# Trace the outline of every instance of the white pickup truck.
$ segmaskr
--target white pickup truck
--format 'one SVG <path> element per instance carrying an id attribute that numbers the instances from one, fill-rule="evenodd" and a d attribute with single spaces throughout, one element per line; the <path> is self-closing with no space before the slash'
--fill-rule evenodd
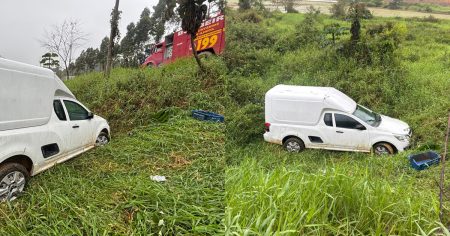
<path id="1" fill-rule="evenodd" d="M 106 120 L 94 114 L 81 104 L 59 78 L 50 70 L 0 58 L 0 201 L 14 200 L 24 189 L 30 177 L 86 151 L 97 145 L 104 145 L 110 141 L 110 129 Z"/>
<path id="2" fill-rule="evenodd" d="M 340 91 L 330 87 L 318 87 L 278 85 L 266 92 L 265 101 L 265 125 L 266 131 L 264 135 L 265 141 L 283 145 L 288 151 L 298 152 L 306 148 L 324 149 L 346 151 L 370 152 L 372 150 L 377 154 L 392 154 L 403 151 L 410 145 L 411 129 L 405 122 L 376 113 L 358 104 L 352 99 Z"/>

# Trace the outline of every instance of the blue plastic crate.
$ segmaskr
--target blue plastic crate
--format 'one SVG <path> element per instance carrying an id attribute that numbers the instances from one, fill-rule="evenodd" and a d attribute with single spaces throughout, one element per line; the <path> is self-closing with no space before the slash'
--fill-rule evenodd
<path id="1" fill-rule="evenodd" d="M 433 151 L 427 151 L 429 152 L 425 152 L 417 154 L 412 154 L 408 156 L 408 158 L 412 167 L 417 170 L 422 170 L 427 168 L 432 165 L 437 164 L 440 162 L 440 158 L 441 158 L 439 154 Z"/>
<path id="2" fill-rule="evenodd" d="M 192 117 L 199 120 L 206 121 L 220 122 L 224 122 L 224 116 L 212 112 L 200 110 L 193 110 L 192 113 Z"/>

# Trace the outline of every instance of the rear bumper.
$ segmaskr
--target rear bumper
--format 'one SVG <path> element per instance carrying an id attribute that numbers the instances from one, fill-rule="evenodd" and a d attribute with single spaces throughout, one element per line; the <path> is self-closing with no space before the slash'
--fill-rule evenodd
<path id="1" fill-rule="evenodd" d="M 282 144 L 282 140 L 277 139 L 273 138 L 270 134 L 270 132 L 265 132 L 263 136 L 265 141 L 271 143 L 280 144 L 280 145 Z"/>

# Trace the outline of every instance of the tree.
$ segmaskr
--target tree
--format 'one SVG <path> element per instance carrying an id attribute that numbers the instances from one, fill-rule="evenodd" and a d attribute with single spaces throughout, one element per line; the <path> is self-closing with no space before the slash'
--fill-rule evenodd
<path id="1" fill-rule="evenodd" d="M 289 13 L 298 13 L 298 12 L 294 7 L 294 0 L 283 0 L 284 7 L 286 12 Z"/>
<path id="2" fill-rule="evenodd" d="M 330 11 L 330 12 L 334 18 L 342 19 L 345 18 L 346 14 L 346 8 L 347 4 L 345 0 L 338 0 L 336 3 L 331 6 Z"/>
<path id="3" fill-rule="evenodd" d="M 146 44 L 150 39 L 150 33 L 153 25 L 152 22 L 150 10 L 146 8 L 142 11 L 140 19 L 136 24 L 132 22 L 127 27 L 127 31 L 125 36 L 122 40 L 120 44 L 120 50 L 124 58 L 123 65 L 129 67 L 136 66 L 141 63 L 145 60 L 145 54 L 144 49 Z"/>
<path id="4" fill-rule="evenodd" d="M 198 56 L 194 42 L 197 33 L 201 25 L 202 21 L 206 18 L 207 10 L 207 6 L 204 4 L 205 0 L 178 0 L 179 6 L 177 10 L 178 14 L 181 19 L 181 28 L 189 34 L 191 39 L 191 45 L 194 56 L 200 69 L 203 70 L 202 64 Z M 173 5 L 167 5 L 169 13 L 173 14 Z M 207 0 L 211 2 L 213 0 Z"/>
<path id="5" fill-rule="evenodd" d="M 264 5 L 263 0 L 239 0 L 239 4 L 238 2 L 239 8 L 241 10 L 250 10 L 253 6 L 256 10 L 261 11 L 265 9 Z"/>
<path id="6" fill-rule="evenodd" d="M 120 46 L 120 50 L 123 56 L 124 60 L 124 66 L 130 66 L 135 63 L 132 63 L 135 57 L 136 44 L 135 46 L 136 29 L 136 25 L 132 22 L 127 26 L 127 30 L 126 34 L 122 40 Z"/>
<path id="7" fill-rule="evenodd" d="M 250 0 L 239 0 L 239 4 L 238 2 L 239 8 L 241 10 L 247 10 L 251 9 L 252 3 L 252 1 Z"/>
<path id="8" fill-rule="evenodd" d="M 105 75 L 107 78 L 110 76 L 111 66 L 112 68 L 113 54 L 114 47 L 116 36 L 118 39 L 119 35 L 119 30 L 118 25 L 120 17 L 119 4 L 119 0 L 116 0 L 115 5 L 113 10 L 112 10 L 110 23 L 111 25 L 111 29 L 108 48 L 107 61 L 105 71 Z"/>
<path id="9" fill-rule="evenodd" d="M 311 11 L 309 13 L 305 14 L 305 18 L 300 23 L 295 26 L 296 28 L 295 35 L 295 39 L 299 46 L 302 46 L 310 44 L 320 44 L 323 40 L 323 36 L 321 31 L 318 26 L 319 25 L 318 18 L 318 13 Z"/>
<path id="10" fill-rule="evenodd" d="M 338 23 L 332 23 L 334 24 L 326 25 L 324 28 L 324 33 L 327 35 L 331 35 L 333 45 L 335 44 L 336 40 L 338 40 L 340 36 L 346 34 L 346 30 L 349 28 L 343 27 Z"/>
<path id="11" fill-rule="evenodd" d="M 103 71 L 105 71 L 106 67 L 107 58 L 109 42 L 109 38 L 108 37 L 104 37 L 102 41 L 100 46 L 99 51 L 97 55 L 97 60 Z M 114 51 L 113 56 L 115 55 L 117 50 Z"/>
<path id="12" fill-rule="evenodd" d="M 373 17 L 371 12 L 367 9 L 365 4 L 363 3 L 356 2 L 352 2 L 349 7 L 347 15 L 347 19 L 351 21 L 351 26 L 350 30 L 351 34 L 351 41 L 354 43 L 358 42 L 360 38 L 360 31 L 361 25 L 360 21 L 363 19 L 368 19 Z"/>
<path id="13" fill-rule="evenodd" d="M 71 77 L 70 76 L 70 70 L 69 66 L 72 62 L 74 54 L 78 48 L 82 46 L 83 43 L 86 39 L 86 35 L 81 31 L 79 22 L 75 20 L 71 21 L 66 20 L 60 25 L 54 25 L 51 32 L 45 31 L 44 39 L 40 41 L 42 46 L 46 48 L 49 51 L 58 54 L 59 58 L 63 63 L 67 78 Z"/>
<path id="14" fill-rule="evenodd" d="M 227 1 L 225 0 L 218 0 L 218 6 L 219 10 L 223 13 L 225 13 L 225 9 L 227 5 Z"/>
<path id="15" fill-rule="evenodd" d="M 79 73 L 88 72 L 95 70 L 95 69 L 98 64 L 98 59 L 97 61 L 99 51 L 98 49 L 90 48 L 87 49 L 82 51 L 80 55 L 76 60 L 74 65 L 74 69 Z"/>
<path id="16" fill-rule="evenodd" d="M 155 42 L 159 42 L 164 34 L 165 32 L 165 25 L 166 21 L 169 17 L 166 16 L 171 13 L 173 17 L 174 16 L 173 12 L 167 12 L 169 8 L 174 7 L 172 8 L 176 8 L 173 6 L 172 2 L 163 0 L 159 0 L 158 4 L 152 8 L 154 11 L 150 19 L 151 23 L 151 26 L 150 33 L 153 37 Z"/>
<path id="17" fill-rule="evenodd" d="M 40 63 L 43 67 L 47 67 L 48 69 L 52 69 L 52 70 L 56 69 L 60 66 L 59 64 L 59 60 L 57 59 L 58 55 L 59 54 L 48 52 L 43 55 L 42 54 L 42 58 L 40 62 Z"/>
<path id="18" fill-rule="evenodd" d="M 149 36 L 152 26 L 151 13 L 149 9 L 145 7 L 141 14 L 140 19 L 136 24 L 134 40 L 135 50 L 135 61 L 138 63 L 142 63 L 145 58 L 145 54 L 144 49 L 145 45 L 150 39 L 150 34 Z"/>

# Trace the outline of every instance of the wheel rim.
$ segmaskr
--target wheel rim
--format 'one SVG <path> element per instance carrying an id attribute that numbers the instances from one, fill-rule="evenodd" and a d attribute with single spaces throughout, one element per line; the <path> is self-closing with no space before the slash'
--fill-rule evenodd
<path id="1" fill-rule="evenodd" d="M 289 152 L 299 152 L 300 150 L 300 145 L 299 143 L 294 141 L 291 141 L 287 143 L 286 148 Z"/>
<path id="2" fill-rule="evenodd" d="M 99 135 L 96 140 L 96 144 L 97 146 L 101 146 L 106 145 L 109 141 L 107 136 L 103 135 Z"/>
<path id="3" fill-rule="evenodd" d="M 386 155 L 390 154 L 390 152 L 387 147 L 380 145 L 379 145 L 375 147 L 375 153 L 379 155 Z"/>
<path id="4" fill-rule="evenodd" d="M 11 201 L 16 199 L 19 194 L 23 192 L 25 186 L 25 182 L 26 182 L 24 174 L 19 171 L 14 171 L 9 173 L 1 180 L 0 185 L 0 201 Z"/>

